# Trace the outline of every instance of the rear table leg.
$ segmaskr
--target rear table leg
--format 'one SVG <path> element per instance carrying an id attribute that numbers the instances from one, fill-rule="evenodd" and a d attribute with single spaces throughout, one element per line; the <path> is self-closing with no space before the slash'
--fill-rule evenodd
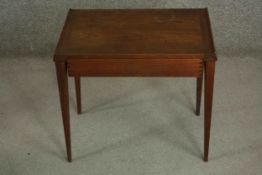
<path id="1" fill-rule="evenodd" d="M 197 92 L 196 97 L 196 115 L 199 116 L 200 114 L 201 101 L 202 91 L 202 84 L 203 76 L 203 72 L 202 70 L 201 77 L 198 77 L 197 80 L 197 87 L 196 94 Z"/>
<path id="2" fill-rule="evenodd" d="M 77 109 L 77 113 L 80 114 L 81 114 L 81 89 L 80 80 L 80 76 L 75 76 L 74 80 L 75 78 L 75 83 L 76 95 Z"/>

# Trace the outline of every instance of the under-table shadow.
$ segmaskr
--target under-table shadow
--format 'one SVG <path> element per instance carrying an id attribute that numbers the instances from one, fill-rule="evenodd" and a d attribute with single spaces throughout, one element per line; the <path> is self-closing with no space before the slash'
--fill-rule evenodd
<path id="1" fill-rule="evenodd" d="M 136 105 L 139 103 L 147 103 L 152 101 L 161 100 L 167 100 L 171 101 L 172 100 L 176 100 L 176 103 L 178 103 L 184 106 L 188 109 L 194 113 L 195 112 L 195 108 L 192 99 L 184 89 L 182 93 L 185 97 L 184 99 L 180 98 L 180 96 L 175 92 L 163 93 L 159 93 L 159 95 L 154 97 L 146 97 L 142 99 L 132 100 L 132 102 L 122 102 L 119 104 L 118 102 L 124 99 L 126 99 L 133 95 L 138 94 L 136 93 L 141 93 L 141 90 L 138 91 L 130 92 L 116 96 L 115 96 L 100 103 L 96 105 L 92 106 L 87 109 L 82 111 L 82 114 L 88 113 L 101 112 L 101 111 L 114 109 L 129 106 Z M 76 113 L 76 104 L 74 99 L 70 95 L 70 102 L 73 106 Z M 82 105 L 82 109 L 84 108 Z"/>

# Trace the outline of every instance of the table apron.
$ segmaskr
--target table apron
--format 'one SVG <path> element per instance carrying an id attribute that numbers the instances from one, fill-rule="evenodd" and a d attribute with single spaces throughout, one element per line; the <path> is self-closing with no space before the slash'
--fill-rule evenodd
<path id="1" fill-rule="evenodd" d="M 104 59 L 98 58 L 100 59 L 76 59 L 68 60 L 68 72 L 69 76 L 166 76 L 187 77 L 199 77 L 202 75 L 203 65 L 203 59 Z"/>

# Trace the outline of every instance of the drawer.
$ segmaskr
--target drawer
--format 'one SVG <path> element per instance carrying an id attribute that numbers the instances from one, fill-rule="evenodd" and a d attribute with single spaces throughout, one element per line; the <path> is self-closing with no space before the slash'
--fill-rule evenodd
<path id="1" fill-rule="evenodd" d="M 68 72 L 70 76 L 170 76 L 191 77 L 198 77 L 202 75 L 203 63 L 203 59 L 104 59 L 98 58 L 100 59 L 76 59 L 68 60 Z"/>

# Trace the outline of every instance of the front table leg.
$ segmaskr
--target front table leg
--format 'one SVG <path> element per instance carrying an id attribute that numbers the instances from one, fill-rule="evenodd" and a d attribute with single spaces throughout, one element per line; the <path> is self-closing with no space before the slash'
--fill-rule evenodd
<path id="1" fill-rule="evenodd" d="M 71 147 L 70 128 L 70 124 L 69 105 L 68 84 L 67 69 L 66 63 L 64 62 L 56 62 L 56 70 L 58 83 L 60 99 L 61 110 L 62 114 L 64 130 L 66 146 L 67 154 L 68 161 L 71 162 L 72 159 L 71 154 Z"/>
<path id="2" fill-rule="evenodd" d="M 204 108 L 205 106 L 204 113 L 204 161 L 208 161 L 209 144 L 210 136 L 211 121 L 212 109 L 212 103 L 213 91 L 214 79 L 215 65 L 215 61 L 206 61 L 205 64 L 205 95 Z"/>

